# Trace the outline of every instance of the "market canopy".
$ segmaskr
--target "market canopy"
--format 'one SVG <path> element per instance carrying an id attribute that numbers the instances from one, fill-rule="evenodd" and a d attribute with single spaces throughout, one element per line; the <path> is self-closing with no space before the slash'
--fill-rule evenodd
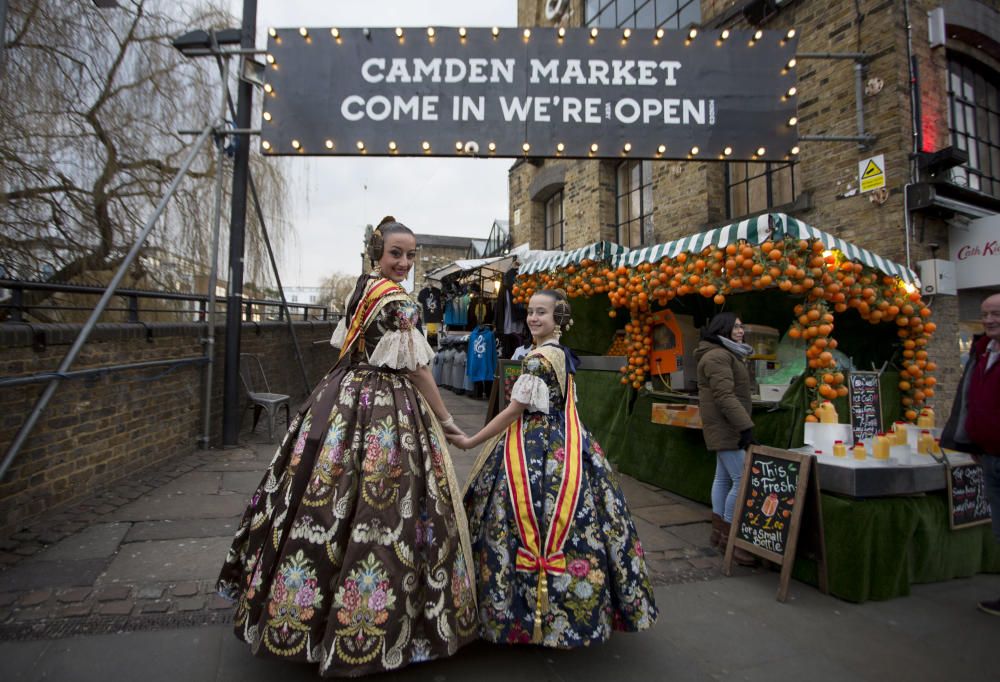
<path id="1" fill-rule="evenodd" d="M 795 239 L 817 239 L 828 249 L 842 251 L 851 261 L 859 262 L 889 275 L 895 276 L 919 288 L 920 284 L 918 276 L 908 268 L 781 213 L 765 214 L 669 242 L 623 252 L 612 258 L 612 265 L 631 267 L 644 263 L 654 263 L 666 257 L 676 257 L 680 252 L 697 253 L 710 246 L 721 247 L 743 240 L 752 244 L 761 244 L 767 241 L 789 237 Z"/>
<path id="2" fill-rule="evenodd" d="M 538 258 L 529 258 L 522 266 L 519 271 L 520 276 L 537 272 L 555 269 L 565 266 L 579 263 L 586 259 L 597 261 L 609 260 L 616 256 L 628 252 L 627 248 L 608 241 L 602 241 L 568 252 L 555 252 L 551 255 Z"/>
<path id="3" fill-rule="evenodd" d="M 426 273 L 424 277 L 437 281 L 441 281 L 446 277 L 459 273 L 477 270 L 484 270 L 488 272 L 502 274 L 511 269 L 519 259 L 529 253 L 527 245 L 521 245 L 510 250 L 507 254 L 485 258 L 473 259 L 460 259 Z"/>

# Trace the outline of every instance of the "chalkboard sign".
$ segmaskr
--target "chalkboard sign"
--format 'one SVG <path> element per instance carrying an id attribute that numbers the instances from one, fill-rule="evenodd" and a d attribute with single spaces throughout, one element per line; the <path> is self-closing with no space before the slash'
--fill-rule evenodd
<path id="1" fill-rule="evenodd" d="M 970 464 L 954 465 L 948 464 L 948 485 L 950 516 L 950 528 L 955 529 L 989 523 L 991 519 L 991 509 L 986 494 L 983 471 L 978 464 Z"/>
<path id="2" fill-rule="evenodd" d="M 813 456 L 764 446 L 752 446 L 747 452 L 741 486 L 735 509 L 725 556 L 723 570 L 726 575 L 731 574 L 733 550 L 738 547 L 769 560 L 782 566 L 778 595 L 780 601 L 785 601 L 801 528 L 805 525 L 809 537 L 807 543 L 818 563 L 820 590 L 827 591 L 825 553 L 819 502 L 818 481 Z"/>
<path id="3" fill-rule="evenodd" d="M 851 372 L 848 377 L 848 394 L 850 418 L 854 442 L 858 442 L 873 437 L 882 431 L 882 415 L 879 382 L 880 374 L 876 372 Z"/>

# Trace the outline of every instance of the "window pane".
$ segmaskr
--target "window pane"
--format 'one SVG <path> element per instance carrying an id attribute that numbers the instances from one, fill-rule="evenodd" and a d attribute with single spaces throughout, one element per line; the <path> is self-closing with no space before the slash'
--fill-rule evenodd
<path id="1" fill-rule="evenodd" d="M 730 188 L 730 217 L 733 218 L 748 214 L 746 196 L 746 185 L 741 183 Z"/>
<path id="2" fill-rule="evenodd" d="M 655 19 L 655 6 L 654 1 L 650 0 L 637 11 L 635 24 L 637 28 L 653 28 L 656 26 Z"/>
<path id="3" fill-rule="evenodd" d="M 589 25 L 592 20 L 596 17 L 600 4 L 600 0 L 587 0 L 585 12 L 585 22 Z"/>
<path id="4" fill-rule="evenodd" d="M 794 200 L 792 189 L 792 175 L 791 166 L 785 165 L 776 170 L 772 175 L 772 206 L 779 206 L 790 203 Z"/>
<path id="5" fill-rule="evenodd" d="M 748 180 L 748 195 L 749 199 L 748 212 L 752 213 L 765 210 L 768 206 L 766 177 L 762 176 Z"/>
<path id="6" fill-rule="evenodd" d="M 629 225 L 630 247 L 638 246 L 642 244 L 641 225 L 641 220 L 630 221 Z"/>
<path id="7" fill-rule="evenodd" d="M 676 14 L 677 10 L 677 0 L 656 0 L 656 20 L 658 24 L 662 24 L 666 20 Z"/>
<path id="8" fill-rule="evenodd" d="M 686 27 L 691 24 L 700 24 L 701 20 L 700 7 L 700 2 L 696 1 L 691 2 L 681 9 L 678 23 L 680 27 Z"/>

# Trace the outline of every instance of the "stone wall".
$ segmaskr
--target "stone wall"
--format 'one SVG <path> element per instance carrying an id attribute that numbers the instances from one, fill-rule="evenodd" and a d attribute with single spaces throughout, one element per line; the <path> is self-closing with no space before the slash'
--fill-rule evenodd
<path id="1" fill-rule="evenodd" d="M 63 381 L 20 452 L 0 482 L 0 537 L 31 517 L 81 499 L 119 479 L 193 451 L 201 437 L 204 364 L 119 371 Z M 102 324 L 96 328 L 71 370 L 170 359 L 201 358 L 204 324 Z M 0 378 L 27 376 L 56 369 L 79 331 L 79 325 L 1 324 L 0 329 Z M 243 323 L 240 351 L 260 357 L 272 391 L 291 395 L 293 407 L 307 395 L 287 325 L 270 323 Z M 332 322 L 294 322 L 310 387 L 321 378 L 337 358 L 327 342 L 333 331 Z M 0 447 L 5 453 L 29 414 L 46 383 L 0 387 Z M 216 362 L 213 374 L 212 444 L 218 444 L 221 434 L 225 327 L 219 326 L 216 333 Z M 242 424 L 249 429 L 251 410 L 244 410 Z M 275 439 L 279 437 L 285 422 L 281 419 Z M 258 431 L 267 428 L 262 416 Z"/>

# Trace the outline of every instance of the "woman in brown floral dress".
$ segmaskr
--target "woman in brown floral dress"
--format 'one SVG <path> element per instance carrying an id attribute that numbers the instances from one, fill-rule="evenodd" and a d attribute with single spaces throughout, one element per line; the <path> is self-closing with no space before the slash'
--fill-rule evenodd
<path id="1" fill-rule="evenodd" d="M 409 229 L 387 216 L 374 233 L 368 253 L 377 270 L 359 279 L 345 318 L 331 342 L 342 350 L 339 361 L 314 391 L 292 423 L 247 508 L 219 578 L 218 591 L 236 601 L 235 632 L 250 645 L 254 653 L 317 663 L 323 676 L 356 676 L 400 668 L 410 663 L 448 656 L 476 637 L 477 621 L 467 525 L 458 486 L 445 443 L 444 430 L 457 431 L 427 367 L 434 355 L 416 325 L 420 312 L 398 284 L 407 276 L 416 252 L 415 236 Z"/>

